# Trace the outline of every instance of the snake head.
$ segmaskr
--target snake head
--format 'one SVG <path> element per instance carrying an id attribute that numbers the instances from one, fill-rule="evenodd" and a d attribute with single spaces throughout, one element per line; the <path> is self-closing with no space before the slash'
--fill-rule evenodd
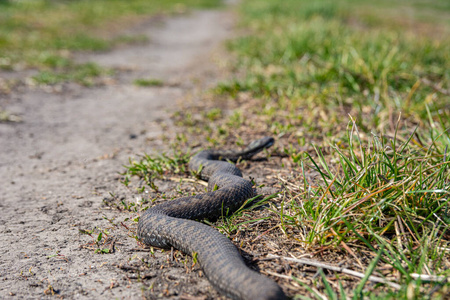
<path id="1" fill-rule="evenodd" d="M 260 151 L 263 149 L 271 147 L 274 144 L 275 140 L 271 137 L 270 137 L 267 136 L 260 139 L 256 140 L 252 142 L 248 145 L 247 150 L 249 150 L 249 152 L 253 152 Z"/>

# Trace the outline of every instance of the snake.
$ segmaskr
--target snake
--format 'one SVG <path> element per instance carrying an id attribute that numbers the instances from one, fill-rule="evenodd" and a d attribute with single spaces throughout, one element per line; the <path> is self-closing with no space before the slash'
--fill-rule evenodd
<path id="1" fill-rule="evenodd" d="M 145 244 L 160 248 L 176 248 L 189 255 L 195 257 L 211 285 L 223 295 L 233 299 L 239 299 L 252 300 L 256 299 L 271 300 L 287 299 L 285 293 L 274 281 L 247 267 L 236 246 L 223 234 L 209 226 L 196 220 L 208 219 L 213 220 L 235 211 L 242 206 L 245 201 L 254 197 L 256 193 L 251 182 L 243 177 L 241 172 L 234 163 L 242 159 L 249 160 L 256 154 L 274 144 L 274 139 L 270 137 L 264 137 L 251 143 L 245 148 L 240 151 L 228 150 L 203 150 L 192 157 L 189 162 L 189 169 L 197 173 L 199 178 L 208 182 L 207 192 L 190 196 L 179 198 L 150 207 L 139 218 L 137 233 L 140 240 Z"/>

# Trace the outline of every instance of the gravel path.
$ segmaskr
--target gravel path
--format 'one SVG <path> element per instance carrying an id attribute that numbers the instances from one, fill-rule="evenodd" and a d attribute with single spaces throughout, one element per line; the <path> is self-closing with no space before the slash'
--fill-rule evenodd
<path id="1" fill-rule="evenodd" d="M 124 299 L 145 297 L 150 298 L 182 297 L 201 299 L 213 298 L 217 296 L 204 277 L 198 271 L 187 274 L 183 267 L 175 267 L 165 273 L 156 270 L 146 277 L 156 279 L 152 287 L 146 286 L 118 266 L 143 257 L 135 241 L 123 233 L 113 234 L 116 252 L 107 255 L 96 254 L 85 246 L 94 240 L 78 231 L 109 227 L 109 222 L 104 218 L 122 220 L 127 216 L 115 210 L 109 210 L 101 204 L 112 192 L 125 193 L 125 188 L 118 182 L 119 174 L 132 155 L 163 150 L 165 146 L 159 137 L 166 132 L 158 121 L 167 117 L 176 107 L 176 103 L 194 93 L 215 79 L 215 71 L 212 59 L 214 51 L 231 32 L 232 18 L 228 11 L 204 11 L 157 21 L 153 19 L 134 30 L 149 37 L 149 43 L 121 47 L 109 52 L 78 57 L 78 61 L 93 61 L 103 66 L 123 69 L 117 78 L 100 87 L 87 88 L 72 84 L 45 90 L 41 88 L 24 87 L 8 95 L 0 95 L 0 107 L 21 117 L 23 122 L 0 123 L 0 249 L 0 298 L 34 298 L 49 297 L 53 294 L 65 298 L 113 298 Z M 137 78 L 157 78 L 166 83 L 163 87 L 137 87 L 131 83 Z M 166 254 L 157 253 L 154 263 L 166 260 Z M 0 76 L 14 77 L 21 74 L 0 74 Z M 169 291 L 163 290 L 167 280 Z"/>

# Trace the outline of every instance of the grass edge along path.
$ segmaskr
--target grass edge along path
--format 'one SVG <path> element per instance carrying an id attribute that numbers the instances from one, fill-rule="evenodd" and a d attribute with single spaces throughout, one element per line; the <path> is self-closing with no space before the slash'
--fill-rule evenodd
<path id="1" fill-rule="evenodd" d="M 190 0 L 181 2 L 173 0 L 165 1 L 150 1 L 138 0 L 126 1 L 118 0 L 108 1 L 104 0 L 96 1 L 79 0 L 75 1 L 51 1 L 47 0 L 25 1 L 12 1 L 0 1 L 0 70 L 11 71 L 27 69 L 36 69 L 41 71 L 32 78 L 38 84 L 53 85 L 62 82 L 71 81 L 86 85 L 92 85 L 96 77 L 113 74 L 113 70 L 105 69 L 93 62 L 78 64 L 73 59 L 74 52 L 93 51 L 106 51 L 120 44 L 138 43 L 145 42 L 147 37 L 137 34 L 124 34 L 124 30 L 149 19 L 149 16 L 186 13 L 193 8 L 211 8 L 220 6 L 220 0 Z"/>
<path id="2" fill-rule="evenodd" d="M 277 279 L 289 295 L 304 299 L 342 298 L 413 299 L 443 299 L 449 294 L 450 250 L 449 215 L 450 162 L 449 60 L 449 44 L 447 39 L 424 36 L 401 26 L 393 26 L 407 3 L 401 1 L 391 9 L 399 14 L 381 18 L 360 7 L 374 5 L 366 1 L 351 1 L 355 14 L 350 15 L 345 1 L 243 1 L 242 7 L 244 35 L 230 43 L 230 49 L 236 56 L 234 68 L 238 75 L 235 79 L 218 85 L 207 102 L 175 114 L 174 120 L 183 130 L 174 144 L 177 150 L 190 145 L 187 141 L 209 141 L 204 146 L 241 146 L 255 137 L 270 134 L 277 136 L 277 148 L 269 151 L 269 158 L 258 174 L 266 174 L 264 184 L 278 186 L 280 192 L 259 203 L 257 211 L 245 208 L 233 216 L 212 224 L 235 240 L 239 237 L 241 248 L 254 254 L 261 272 Z M 329 265 L 363 274 L 362 279 L 346 276 L 344 272 L 323 272 Z M 305 257 L 323 264 L 314 270 L 294 260 Z M 185 172 L 172 172 L 173 166 L 158 173 L 166 178 L 174 174 L 189 176 Z M 131 162 L 134 167 L 146 165 L 145 159 Z M 373 276 L 391 284 L 372 283 Z M 276 258 L 267 254 L 277 255 L 277 265 L 269 264 Z"/>

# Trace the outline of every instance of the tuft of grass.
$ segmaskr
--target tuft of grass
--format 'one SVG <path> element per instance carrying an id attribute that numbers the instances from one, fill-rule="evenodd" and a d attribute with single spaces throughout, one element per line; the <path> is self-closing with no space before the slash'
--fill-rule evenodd
<path id="1" fill-rule="evenodd" d="M 71 81 L 79 83 L 86 86 L 92 86 L 94 83 L 96 78 L 103 75 L 112 75 L 114 71 L 101 67 L 94 63 L 74 64 L 70 61 L 66 62 L 60 65 L 58 64 L 58 60 L 56 60 L 55 68 L 50 70 L 46 70 L 40 71 L 37 75 L 33 76 L 33 80 L 38 84 L 52 85 L 63 82 Z"/>
<path id="2" fill-rule="evenodd" d="M 190 157 L 188 153 L 182 153 L 179 151 L 174 151 L 174 155 L 170 156 L 164 153 L 157 156 L 146 154 L 138 161 L 130 160 L 130 165 L 126 166 L 126 170 L 123 174 L 123 185 L 128 186 L 132 177 L 135 176 L 141 179 L 145 185 L 138 189 L 140 192 L 144 192 L 146 187 L 150 187 L 153 191 L 158 191 L 158 187 L 154 181 L 156 178 L 160 178 L 169 171 L 175 174 L 187 173 L 187 166 Z"/>
<path id="3" fill-rule="evenodd" d="M 158 79 L 137 79 L 133 82 L 136 86 L 147 87 L 160 87 L 164 85 L 164 83 L 162 80 Z"/>
<path id="4" fill-rule="evenodd" d="M 449 243 L 448 239 L 450 219 L 450 161 L 447 154 L 449 140 L 438 137 L 426 147 L 418 143 L 413 132 L 406 140 L 388 138 L 374 134 L 368 144 L 363 143 L 358 136 L 357 129 L 355 125 L 349 133 L 347 144 L 340 146 L 334 145 L 329 156 L 325 157 L 320 148 L 316 148 L 315 158 L 306 151 L 298 163 L 303 173 L 311 172 L 316 174 L 319 179 L 312 181 L 305 179 L 302 186 L 297 189 L 287 189 L 282 199 L 284 208 L 280 215 L 285 233 L 289 236 L 296 236 L 296 232 L 302 231 L 306 234 L 298 239 L 308 248 L 316 245 L 340 247 L 349 244 L 357 244 L 362 245 L 373 251 L 381 247 L 386 248 L 381 257 L 383 262 L 391 265 L 394 270 L 403 275 L 404 287 L 418 282 L 410 275 L 423 273 L 448 276 L 446 250 Z M 423 295 L 423 290 L 416 295 Z"/>

